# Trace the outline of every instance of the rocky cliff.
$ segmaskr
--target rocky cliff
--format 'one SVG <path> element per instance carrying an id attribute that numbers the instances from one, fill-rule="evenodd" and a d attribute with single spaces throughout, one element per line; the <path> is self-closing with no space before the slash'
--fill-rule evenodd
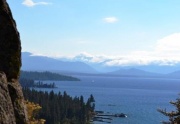
<path id="1" fill-rule="evenodd" d="M 6 2 L 6 0 L 0 0 L 0 71 L 4 71 L 6 75 L 9 82 L 12 78 L 17 79 L 19 75 L 21 64 L 21 44 L 19 34 L 16 27 L 16 24 L 12 16 L 12 14 L 8 5 Z"/>
<path id="2" fill-rule="evenodd" d="M 16 24 L 14 20 L 11 12 L 6 0 L 0 0 L 0 124 L 27 124 L 28 122 L 26 112 L 26 107 L 24 104 L 24 99 L 21 87 L 18 81 L 19 74 L 21 65 L 21 44 L 19 34 L 16 28 Z"/>
<path id="3" fill-rule="evenodd" d="M 7 80 L 5 74 L 1 73 L 0 74 L 0 101 L 1 99 L 0 106 L 0 124 L 13 124 L 17 123 L 15 122 L 15 118 L 13 106 L 10 95 L 9 93 Z"/>

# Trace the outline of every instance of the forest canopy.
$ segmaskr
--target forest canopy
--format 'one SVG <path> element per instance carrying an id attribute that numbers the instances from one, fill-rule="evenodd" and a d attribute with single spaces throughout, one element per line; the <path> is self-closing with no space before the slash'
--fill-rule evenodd
<path id="1" fill-rule="evenodd" d="M 31 90 L 28 88 L 23 88 L 23 92 L 24 94 L 25 100 L 30 101 L 34 103 L 38 103 L 42 108 L 38 114 L 37 113 L 37 118 L 42 118 L 46 120 L 45 124 L 84 124 L 88 123 L 93 115 L 95 106 L 95 101 L 93 95 L 90 95 L 90 96 L 87 101 L 88 102 L 85 102 L 83 96 L 78 97 L 74 97 L 74 98 L 68 95 L 66 92 L 62 93 L 61 92 L 57 93 L 57 94 L 52 91 L 51 92 L 43 91 L 37 91 L 33 89 Z"/>
<path id="2" fill-rule="evenodd" d="M 20 74 L 20 79 L 24 78 L 23 79 L 39 80 L 52 80 L 56 81 L 54 80 L 59 81 L 79 81 L 81 80 L 75 77 L 63 75 L 56 73 L 49 72 L 47 71 L 43 72 L 31 71 L 21 71 Z"/>

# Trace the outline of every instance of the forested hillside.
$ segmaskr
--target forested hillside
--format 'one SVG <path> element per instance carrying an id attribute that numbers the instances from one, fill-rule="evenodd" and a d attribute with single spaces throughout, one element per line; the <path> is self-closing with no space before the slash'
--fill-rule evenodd
<path id="1" fill-rule="evenodd" d="M 24 88 L 23 91 L 25 99 L 35 103 L 38 103 L 42 108 L 42 110 L 37 114 L 37 118 L 42 118 L 46 120 L 45 124 L 85 124 L 89 122 L 93 114 L 95 106 L 94 101 L 95 103 L 94 97 L 91 95 L 87 101 L 88 102 L 85 102 L 83 96 L 77 97 L 73 97 L 69 96 L 65 91 L 62 95 L 60 91 L 57 95 L 53 91 L 49 92 L 45 92 L 41 91 L 31 90 L 27 88 Z"/>
<path id="2" fill-rule="evenodd" d="M 63 75 L 59 74 L 46 71 L 45 72 L 41 72 L 33 71 L 35 72 L 29 71 L 21 71 L 20 75 L 20 79 L 24 79 L 39 80 L 51 80 L 66 81 L 79 81 L 80 79 L 70 76 Z"/>

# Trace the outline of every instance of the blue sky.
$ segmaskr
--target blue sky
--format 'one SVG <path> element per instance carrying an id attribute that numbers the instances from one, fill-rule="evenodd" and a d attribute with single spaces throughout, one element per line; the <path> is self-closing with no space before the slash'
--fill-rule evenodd
<path id="1" fill-rule="evenodd" d="M 116 64 L 125 64 L 132 63 L 147 64 L 156 61 L 160 61 L 165 64 L 168 63 L 175 63 L 180 62 L 180 2 L 179 0 L 20 0 L 22 1 L 7 0 L 11 8 L 21 36 L 22 46 L 22 51 L 27 51 L 35 54 L 39 54 L 56 57 L 66 56 L 67 57 L 72 57 L 81 54 L 93 57 L 93 61 L 102 61 L 111 57 L 112 61 L 109 65 Z"/>

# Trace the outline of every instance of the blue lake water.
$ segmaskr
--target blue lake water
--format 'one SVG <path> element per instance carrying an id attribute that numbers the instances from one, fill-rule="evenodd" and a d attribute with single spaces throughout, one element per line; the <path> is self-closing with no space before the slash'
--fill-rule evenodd
<path id="1" fill-rule="evenodd" d="M 168 101 L 175 100 L 180 92 L 180 79 L 170 79 L 148 78 L 144 78 L 122 77 L 118 77 L 86 76 L 76 76 L 82 80 L 77 82 L 69 81 L 60 81 L 54 82 L 58 88 L 52 89 L 56 92 L 62 92 L 66 91 L 69 95 L 74 96 L 78 96 L 83 95 L 87 99 L 92 93 L 95 98 L 96 102 L 96 110 L 108 112 L 116 114 L 117 113 L 124 113 L 129 117 L 125 118 L 113 118 L 110 124 L 160 124 L 160 122 L 164 120 L 168 120 L 168 118 L 156 111 L 159 108 L 166 108 L 166 110 L 171 110 L 175 109 Z M 94 124 L 104 124 L 104 122 L 94 122 Z M 51 83 L 54 81 L 45 81 Z M 43 90 L 51 90 L 49 89 L 40 89 Z"/>

